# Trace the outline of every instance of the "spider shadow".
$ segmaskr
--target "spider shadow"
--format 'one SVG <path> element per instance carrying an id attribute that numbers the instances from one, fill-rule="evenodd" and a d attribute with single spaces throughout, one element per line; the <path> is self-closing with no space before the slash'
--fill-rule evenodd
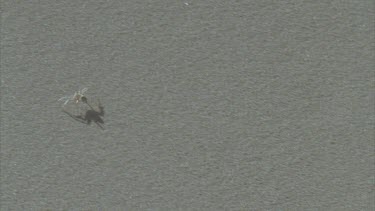
<path id="1" fill-rule="evenodd" d="M 104 122 L 102 118 L 104 115 L 104 107 L 100 104 L 100 100 L 98 106 L 98 110 L 94 109 L 87 101 L 87 99 L 85 96 L 83 100 L 81 101 L 88 105 L 90 109 L 85 112 L 85 114 L 75 115 L 69 112 L 64 108 L 63 107 L 63 112 L 65 113 L 75 120 L 81 123 L 88 124 L 86 125 L 91 125 L 91 122 L 93 122 L 97 124 L 102 130 L 106 130 L 105 129 L 102 124 L 104 124 Z"/>

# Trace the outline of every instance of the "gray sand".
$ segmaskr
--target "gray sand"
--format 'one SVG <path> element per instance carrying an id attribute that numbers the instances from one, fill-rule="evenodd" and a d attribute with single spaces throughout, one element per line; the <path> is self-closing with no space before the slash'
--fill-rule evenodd
<path id="1" fill-rule="evenodd" d="M 1 210 L 297 210 L 374 210 L 374 95 L 374 2 L 369 0 L 297 1 L 212 1 L 171 1 L 163 0 L 135 1 L 98 1 L 21 1 L 3 0 L 2 4 L 1 41 Z M 105 109 L 105 130 L 101 130 L 96 124 L 86 125 L 76 121 L 61 111 L 60 97 L 72 94 L 82 87 L 87 87 L 86 96 L 94 106 L 99 98 Z M 68 103 L 70 112 L 84 112 L 88 108 L 81 104 Z"/>

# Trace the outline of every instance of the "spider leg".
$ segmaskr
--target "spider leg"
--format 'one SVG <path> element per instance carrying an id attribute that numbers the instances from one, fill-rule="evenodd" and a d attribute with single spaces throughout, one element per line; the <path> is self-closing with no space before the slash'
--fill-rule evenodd
<path id="1" fill-rule="evenodd" d="M 61 97 L 58 101 L 66 100 L 65 101 L 65 103 L 64 101 L 63 106 L 67 104 L 71 99 L 71 97 L 65 96 L 63 97 Z"/>
<path id="2" fill-rule="evenodd" d="M 89 89 L 87 88 L 82 88 L 84 89 L 80 90 L 80 94 L 82 95 Z"/>

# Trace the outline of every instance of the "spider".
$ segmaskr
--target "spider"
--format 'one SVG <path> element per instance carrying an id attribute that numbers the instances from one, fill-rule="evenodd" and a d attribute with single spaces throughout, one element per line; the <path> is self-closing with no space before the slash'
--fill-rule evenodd
<path id="1" fill-rule="evenodd" d="M 104 127 L 101 125 L 105 123 L 104 122 L 102 118 L 104 115 L 104 108 L 101 104 L 99 100 L 98 101 L 98 110 L 94 109 L 88 102 L 86 97 L 83 98 L 85 99 L 81 99 L 83 102 L 87 104 L 90 108 L 90 109 L 86 111 L 85 115 L 82 114 L 78 115 L 74 115 L 69 112 L 64 108 L 63 107 L 63 111 L 75 120 L 80 122 L 83 123 L 90 125 L 92 121 L 96 123 L 100 128 L 104 130 Z"/>
<path id="2" fill-rule="evenodd" d="M 58 101 L 66 100 L 65 101 L 63 105 L 63 107 L 68 104 L 69 101 L 74 101 L 77 105 L 80 101 L 84 102 L 86 101 L 87 103 L 87 99 L 84 95 L 84 93 L 88 90 L 87 88 L 83 88 L 83 89 L 76 92 L 71 96 L 67 96 L 61 97 Z"/>

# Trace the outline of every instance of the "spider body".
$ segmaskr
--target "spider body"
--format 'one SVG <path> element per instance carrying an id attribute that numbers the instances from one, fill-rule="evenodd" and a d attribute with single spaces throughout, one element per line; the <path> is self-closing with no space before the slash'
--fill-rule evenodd
<path id="1" fill-rule="evenodd" d="M 84 94 L 88 89 L 87 88 L 83 88 L 83 89 L 76 92 L 72 95 L 70 96 L 65 96 L 59 99 L 58 101 L 66 100 L 65 101 L 63 105 L 64 106 L 68 104 L 70 100 L 71 101 L 74 101 L 77 105 L 80 101 L 84 102 L 88 100 L 87 99 Z"/>

